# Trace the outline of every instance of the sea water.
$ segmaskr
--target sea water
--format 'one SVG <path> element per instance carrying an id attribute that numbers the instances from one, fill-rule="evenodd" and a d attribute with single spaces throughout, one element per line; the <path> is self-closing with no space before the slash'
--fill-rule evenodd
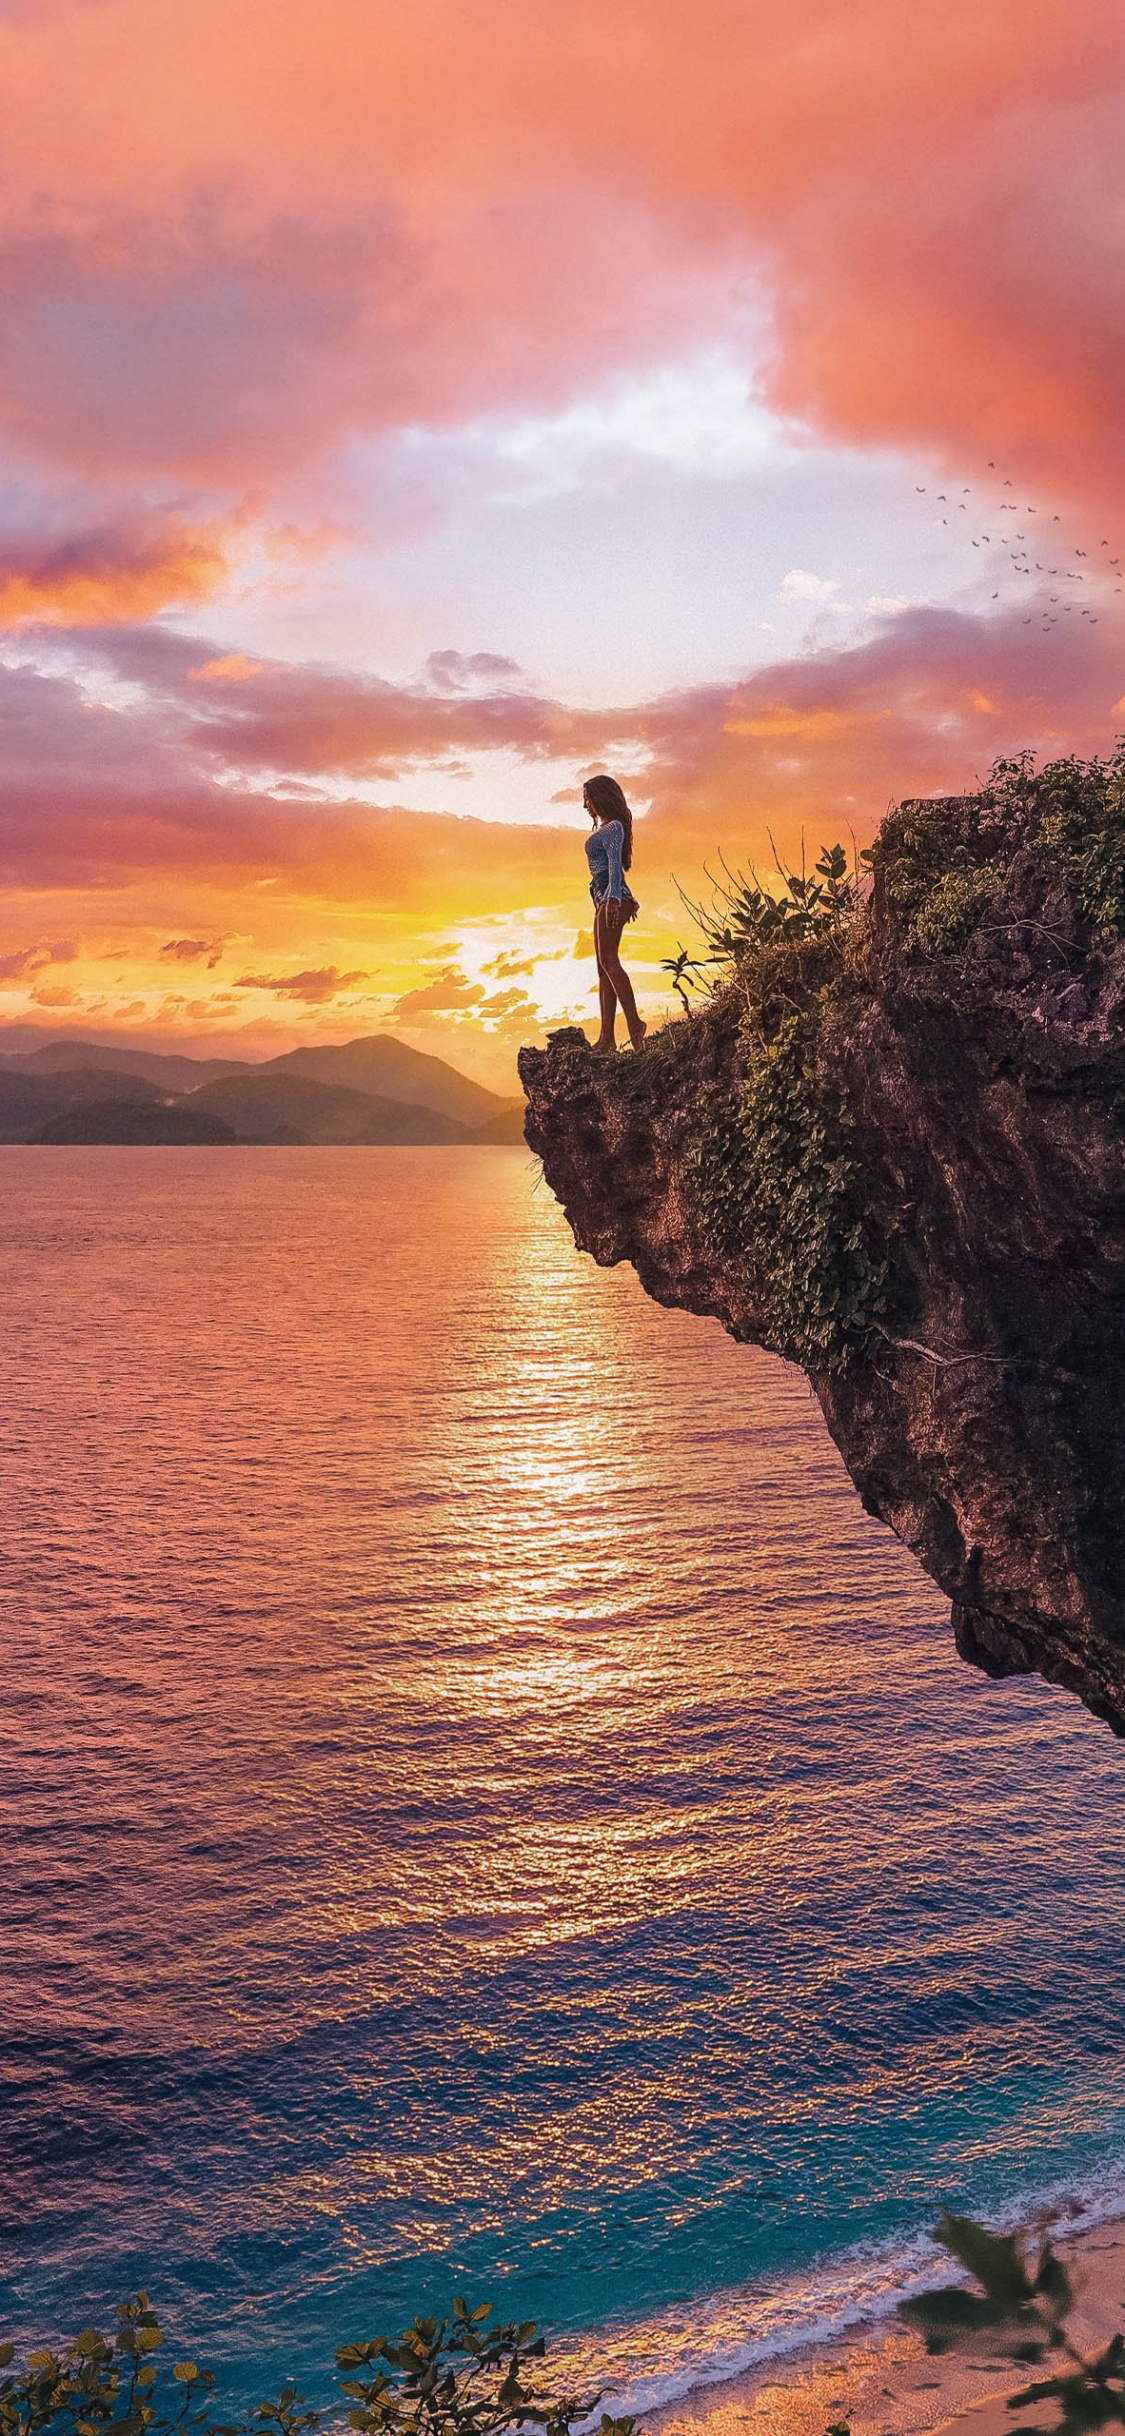
<path id="1" fill-rule="evenodd" d="M 521 1150 L 5 1149 L 0 1154 L 0 1581 L 3 1603 L 3 2317 L 17 2333 L 72 2332 L 144 2284 L 181 2341 L 247 2398 L 291 2372 L 323 2399 L 335 2343 L 385 2330 L 460 2290 L 558 2333 L 574 2373 L 641 2402 L 839 2323 L 908 2282 L 938 2203 L 1009 2214 L 1064 2194 L 1089 2211 L 1125 2202 L 1125 1755 L 1077 1703 L 1035 1681 L 992 1685 L 955 1659 L 944 1600 L 857 1499 L 801 1375 L 585 1260 Z"/>

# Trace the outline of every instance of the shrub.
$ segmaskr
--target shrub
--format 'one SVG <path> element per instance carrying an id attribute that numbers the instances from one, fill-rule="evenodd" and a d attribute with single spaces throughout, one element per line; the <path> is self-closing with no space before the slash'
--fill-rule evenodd
<path id="1" fill-rule="evenodd" d="M 0 2436 L 194 2436 L 300 2436 L 319 2425 L 325 2414 L 308 2406 L 293 2384 L 285 2384 L 276 2400 L 258 2403 L 236 2423 L 212 2416 L 213 2374 L 190 2360 L 176 2360 L 167 2372 L 156 2357 L 166 2340 L 146 2292 L 120 2307 L 113 2339 L 88 2329 L 62 2350 L 36 2348 L 18 2368 L 12 2343 L 0 2347 Z M 403 2334 L 342 2347 L 335 2355 L 348 2401 L 347 2423 L 370 2436 L 500 2436 L 532 2426 L 548 2436 L 568 2436 L 574 2422 L 589 2417 L 599 2398 L 555 2394 L 532 2383 L 527 2367 L 545 2355 L 545 2341 L 532 2322 L 486 2330 L 489 2304 L 472 2309 L 458 2296 L 450 2318 L 416 2318 Z M 633 2436 L 635 2421 L 602 2416 L 599 2436 Z"/>
<path id="2" fill-rule="evenodd" d="M 871 856 L 882 876 L 885 900 L 907 948 L 932 957 L 955 957 L 963 951 L 1001 893 L 1018 854 L 1031 847 L 1052 862 L 1067 891 L 1077 920 L 1092 935 L 1125 936 L 1125 741 L 1107 759 L 1066 757 L 1035 770 L 1030 754 L 996 761 L 985 787 L 970 796 L 903 803 L 886 818 Z"/>

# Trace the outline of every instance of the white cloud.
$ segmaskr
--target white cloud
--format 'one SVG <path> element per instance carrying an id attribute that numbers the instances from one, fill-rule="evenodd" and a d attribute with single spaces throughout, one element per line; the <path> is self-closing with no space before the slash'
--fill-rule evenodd
<path id="1" fill-rule="evenodd" d="M 714 347 L 689 360 L 608 386 L 554 416 L 526 417 L 504 429 L 477 427 L 474 436 L 503 467 L 519 470 L 526 479 L 517 496 L 544 498 L 579 487 L 595 460 L 626 457 L 669 465 L 688 477 L 731 480 L 793 456 L 795 446 L 789 429 L 755 398 L 746 368 L 726 348 Z"/>
<path id="2" fill-rule="evenodd" d="M 789 571 L 782 580 L 778 597 L 782 602 L 814 604 L 823 608 L 842 609 L 848 605 L 838 599 L 839 581 L 823 578 L 807 570 L 797 568 Z"/>

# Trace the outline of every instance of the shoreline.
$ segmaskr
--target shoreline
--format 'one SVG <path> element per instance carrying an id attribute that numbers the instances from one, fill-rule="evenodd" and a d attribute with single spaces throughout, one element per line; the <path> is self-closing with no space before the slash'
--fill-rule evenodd
<path id="1" fill-rule="evenodd" d="M 1006 2398 L 1044 2370 L 988 2358 L 978 2345 L 934 2358 L 926 2354 L 919 2337 L 892 2314 L 876 2316 L 719 2379 L 698 2382 L 679 2397 L 642 2414 L 646 2436 L 824 2436 L 830 2425 L 846 2420 L 853 2436 L 932 2436 L 954 2425 L 963 2436 L 1003 2436 L 1017 2425 Z M 1072 2275 L 1077 2297 L 1072 2323 L 1076 2339 L 1086 2350 L 1099 2346 L 1122 2327 L 1125 2304 L 1125 2211 L 1079 2231 L 1062 2232 L 1054 2221 L 1041 2224 Z M 1042 2424 L 1051 2425 L 1052 2405 L 1040 2406 Z M 954 2279 L 952 2261 L 946 2278 L 938 2271 L 927 2283 Z"/>

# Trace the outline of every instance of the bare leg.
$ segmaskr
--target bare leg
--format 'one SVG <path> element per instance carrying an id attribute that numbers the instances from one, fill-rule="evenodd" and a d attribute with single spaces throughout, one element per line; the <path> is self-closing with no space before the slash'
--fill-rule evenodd
<path id="1" fill-rule="evenodd" d="M 603 907 L 597 907 L 595 914 L 594 928 L 595 952 L 597 961 L 600 1011 L 600 1034 L 594 1046 L 596 1053 L 613 1051 L 616 1045 L 615 1037 L 617 993 L 605 967 L 605 953 L 606 945 Z"/>
<path id="2" fill-rule="evenodd" d="M 599 1038 L 595 1046 L 598 1050 L 610 1050 L 616 1046 L 615 1033 L 617 999 L 615 991 L 599 960 L 598 973 L 600 1016 L 600 1029 Z"/>
<path id="3" fill-rule="evenodd" d="M 597 924 L 601 926 L 599 944 L 599 969 L 625 1016 L 632 1046 L 636 1049 L 642 1045 L 647 1028 L 638 1015 L 632 984 L 620 960 L 619 945 L 624 919 L 624 908 L 608 899 L 598 910 L 596 932 L 598 938 Z"/>

